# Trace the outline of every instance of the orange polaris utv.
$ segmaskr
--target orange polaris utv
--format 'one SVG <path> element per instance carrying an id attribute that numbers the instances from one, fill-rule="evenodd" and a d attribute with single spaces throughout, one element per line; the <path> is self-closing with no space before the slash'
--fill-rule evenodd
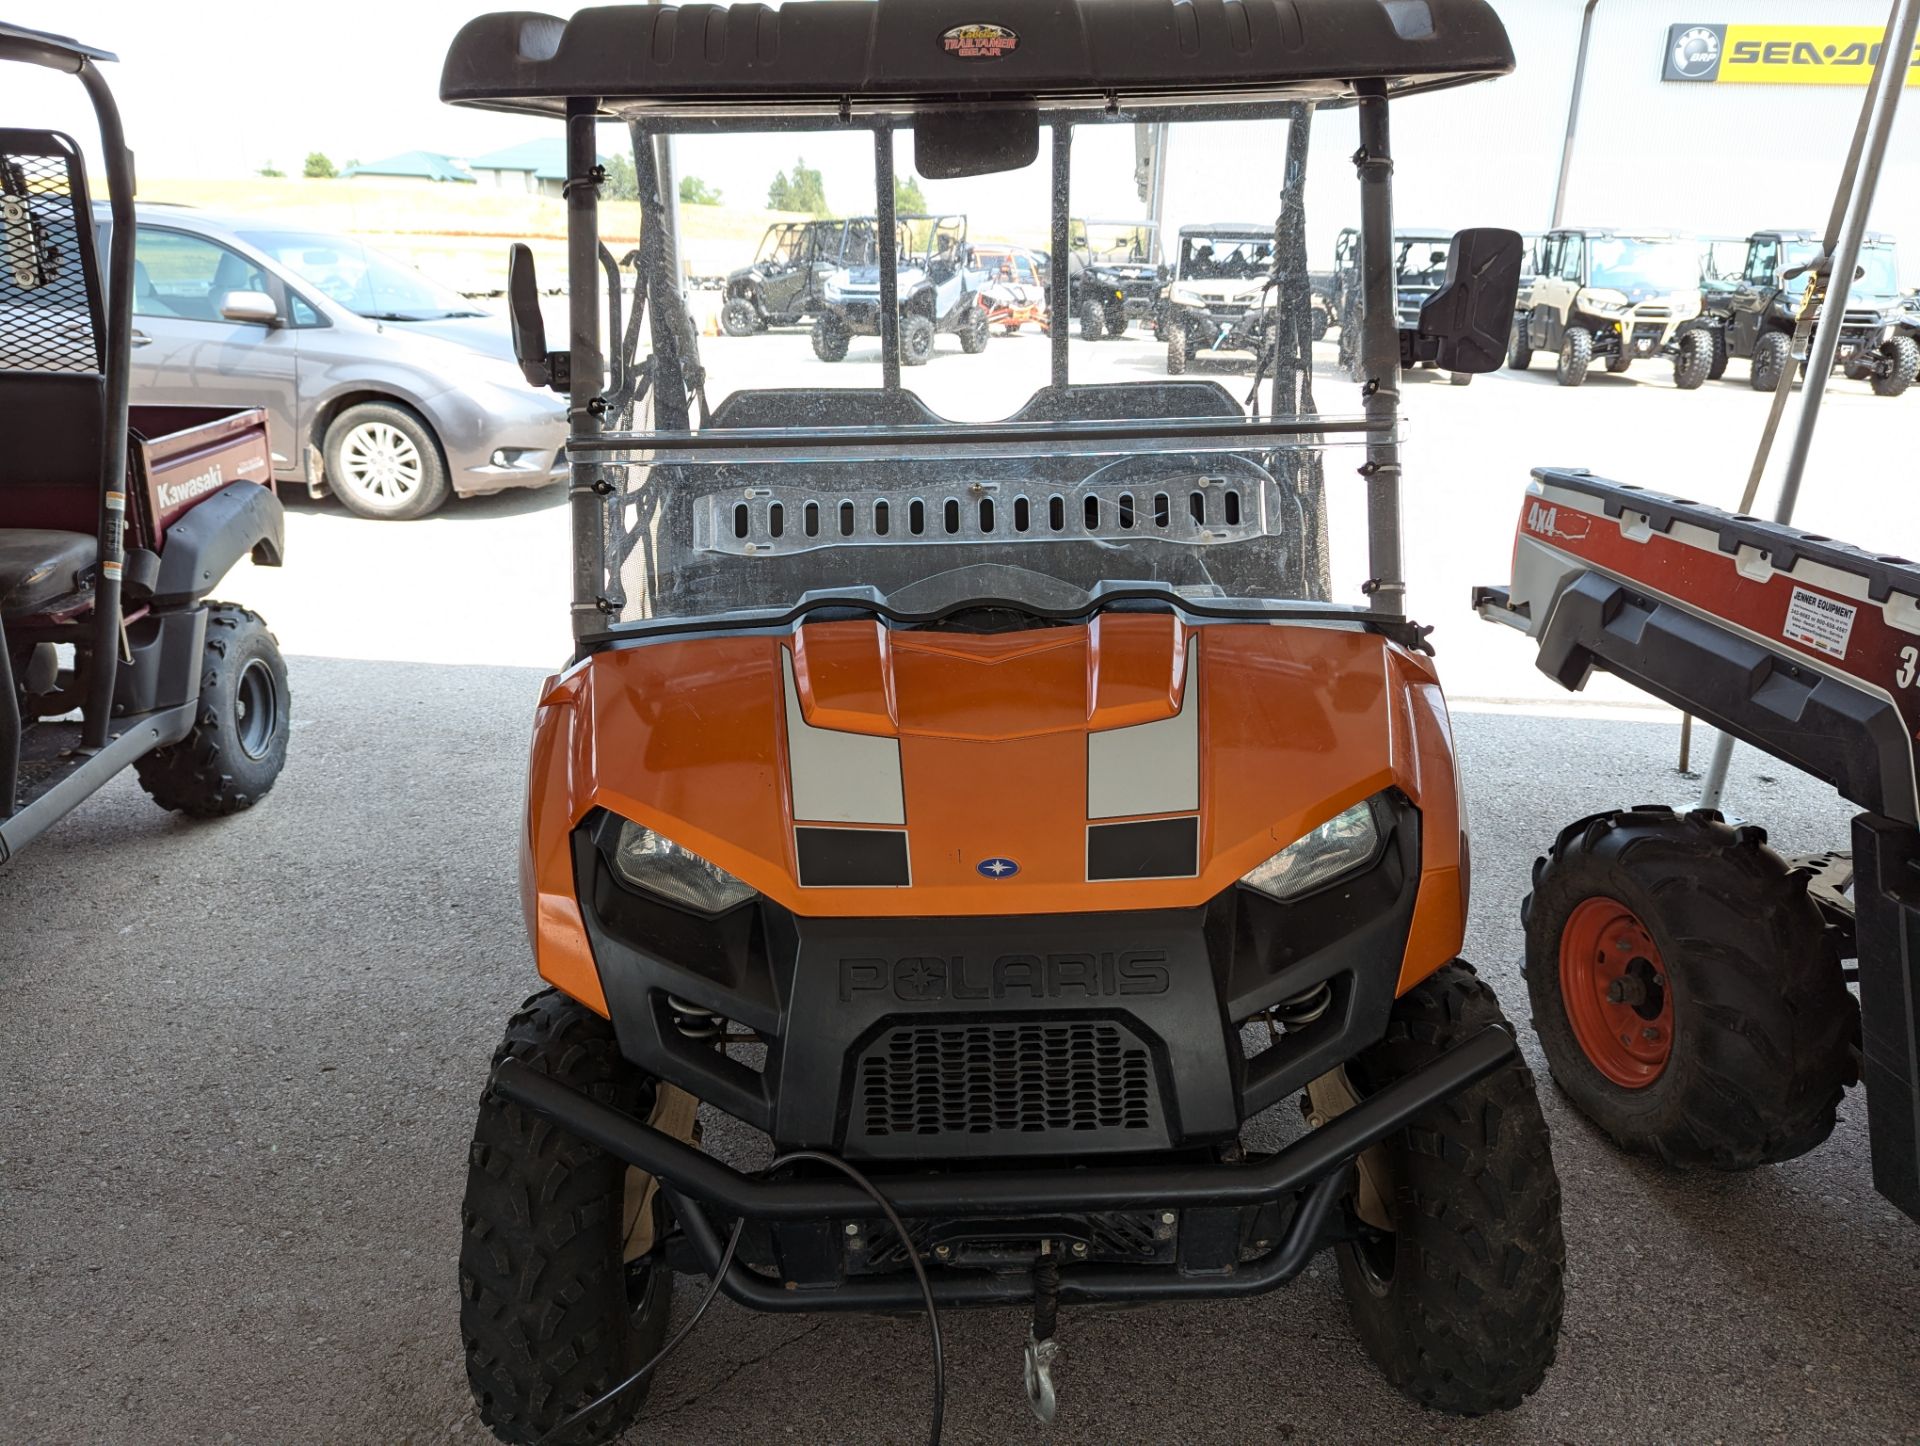
<path id="1" fill-rule="evenodd" d="M 1472 1414 L 1516 1405 L 1554 1358 L 1563 1294 L 1559 1190 L 1533 1082 L 1492 993 L 1462 962 L 1467 843 L 1447 712 L 1434 666 L 1403 606 L 1396 404 L 1403 362 L 1482 372 L 1501 364 L 1521 254 L 1510 231 L 1455 237 L 1447 282 L 1408 331 L 1395 319 L 1388 98 L 1507 73 L 1511 46 L 1486 0 L 855 0 L 793 6 L 607 6 L 564 20 L 505 13 L 469 23 L 445 63 L 449 102 L 566 118 L 569 164 L 571 349 L 549 353 L 525 250 L 510 285 L 522 369 L 571 395 L 576 656 L 542 691 L 533 743 L 521 881 L 537 967 L 550 985 L 509 1023 L 472 1140 L 459 1283 L 468 1374 L 482 1417 L 503 1440 L 606 1439 L 632 1421 L 665 1338 L 676 1272 L 763 1311 L 926 1311 L 934 1339 L 934 1436 L 939 1434 L 941 1310 L 1031 1303 L 1025 1363 L 1030 1404 L 1048 1418 L 1061 1306 L 1248 1297 L 1277 1287 L 1333 1248 L 1357 1332 L 1391 1381 L 1434 1408 Z M 1247 406 L 1211 380 L 1075 381 L 1065 326 L 986 373 L 902 380 L 898 308 L 883 297 L 879 386 L 824 365 L 793 388 L 734 387 L 706 370 L 678 293 L 660 182 L 668 143 L 688 170 L 792 146 L 792 131 L 834 132 L 835 186 L 864 169 L 888 250 L 898 159 L 939 188 L 986 187 L 1048 207 L 1054 313 L 1065 316 L 1075 136 L 1082 127 L 1272 121 L 1269 173 L 1288 226 L 1271 394 Z M 1362 417 L 1316 415 L 1302 207 L 1307 133 L 1321 106 L 1357 116 L 1368 319 Z M 1353 605 L 1328 598 L 1320 465 L 1343 447 L 1367 485 L 1371 581 Z M 628 123 L 644 214 L 631 284 L 600 239 L 598 133 L 608 117 Z M 773 1162 L 745 1171 L 700 1151 L 694 1103 L 767 1134 Z M 1213 138 L 1197 184 L 1245 185 L 1245 145 Z M 1298 1098 L 1311 1126 L 1277 1150 L 1253 1118 Z"/>

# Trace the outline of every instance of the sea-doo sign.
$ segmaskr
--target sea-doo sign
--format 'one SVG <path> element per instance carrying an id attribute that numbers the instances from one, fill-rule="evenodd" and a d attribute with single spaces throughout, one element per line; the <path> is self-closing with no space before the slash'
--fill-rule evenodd
<path id="1" fill-rule="evenodd" d="M 1868 85 L 1881 52 L 1885 32 L 1874 26 L 1800 24 L 1756 25 L 1686 22 L 1668 27 L 1663 58 L 1662 80 L 1689 83 L 1860 86 Z M 1908 85 L 1920 84 L 1919 66 L 1909 73 Z"/>

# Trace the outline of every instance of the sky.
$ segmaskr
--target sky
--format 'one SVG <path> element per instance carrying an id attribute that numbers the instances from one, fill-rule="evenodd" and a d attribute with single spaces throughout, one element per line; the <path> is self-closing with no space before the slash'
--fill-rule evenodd
<path id="1" fill-rule="evenodd" d="M 3 0 L 9 21 L 72 34 L 122 56 L 108 74 L 121 100 L 143 175 L 160 178 L 247 176 L 269 162 L 294 173 L 309 150 L 323 150 L 338 163 L 420 148 L 469 157 L 557 130 L 551 123 L 444 107 L 436 97 L 440 64 L 453 34 L 485 4 L 464 0 L 336 0 L 322 7 L 251 0 Z M 1570 222 L 1731 234 L 1824 218 L 1861 92 L 1810 87 L 1660 85 L 1657 74 L 1668 25 L 1677 20 L 1885 22 L 1886 0 L 1715 0 L 1702 11 L 1673 0 L 1601 0 L 1588 102 L 1570 195 Z M 1507 225 L 1527 233 L 1543 229 L 1549 215 L 1580 25 L 1580 0 L 1494 0 L 1516 47 L 1517 75 L 1396 106 L 1397 215 L 1421 226 Z M 1168 221 L 1272 217 L 1282 133 L 1277 125 L 1231 140 L 1176 136 Z M 1318 117 L 1308 195 L 1309 249 L 1325 266 L 1336 232 L 1357 215 L 1351 113 Z M 1903 271 L 1920 271 L 1920 93 L 1902 114 L 1873 223 L 1910 239 Z M 689 143 L 680 163 L 739 204 L 760 205 L 773 172 L 792 163 L 786 145 Z M 55 124 L 86 140 L 92 125 L 72 78 L 10 66 L 0 84 L 0 124 Z M 1076 148 L 1076 211 L 1111 216 L 1135 212 L 1130 134 L 1119 126 Z M 927 186 L 935 208 L 1039 215 L 1036 176 Z M 809 161 L 826 171 L 830 199 L 845 212 L 868 210 L 870 169 L 859 140 L 808 138 Z"/>

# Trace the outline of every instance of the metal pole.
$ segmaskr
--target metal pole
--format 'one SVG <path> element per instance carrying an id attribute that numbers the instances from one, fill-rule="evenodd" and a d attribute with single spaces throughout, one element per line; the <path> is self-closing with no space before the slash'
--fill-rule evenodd
<path id="1" fill-rule="evenodd" d="M 1162 233 L 1164 222 L 1166 164 L 1170 139 L 1170 126 L 1162 121 L 1152 127 L 1152 166 L 1149 217 L 1154 226 L 1154 245 L 1161 248 L 1161 255 L 1165 254 Z"/>
<path id="2" fill-rule="evenodd" d="M 565 189 L 568 218 L 568 285 L 570 348 L 570 436 L 588 440 L 603 427 L 594 405 L 604 385 L 604 361 L 600 335 L 598 187 L 586 181 L 597 165 L 597 102 L 577 99 L 568 101 L 566 128 L 568 182 Z M 601 603 L 605 595 L 607 556 L 602 526 L 603 502 L 595 487 L 601 480 L 601 466 L 583 459 L 580 448 L 570 447 L 570 505 L 574 550 L 573 625 L 576 643 L 606 626 Z"/>
<path id="3" fill-rule="evenodd" d="M 1593 17 L 1599 0 L 1586 0 L 1569 109 L 1565 139 L 1553 206 L 1551 229 L 1558 229 L 1563 224 L 1565 203 L 1575 146 L 1577 127 L 1583 94 Z"/>
<path id="4" fill-rule="evenodd" d="M 878 325 L 882 347 L 883 387 L 890 391 L 900 389 L 900 320 L 898 306 L 898 233 L 896 213 L 895 169 L 893 155 L 894 133 L 892 124 L 882 121 L 875 128 L 876 220 L 878 251 L 879 308 Z"/>
<path id="5" fill-rule="evenodd" d="M 82 748 L 92 750 L 103 747 L 108 739 L 122 636 L 122 582 L 132 330 L 131 316 L 136 221 L 134 206 L 136 182 L 119 111 L 106 81 L 91 61 L 84 61 L 78 72 L 98 119 L 110 190 L 111 233 L 109 237 L 105 397 L 106 432 L 101 447 L 101 509 L 98 520 L 98 572 L 95 587 L 88 698 L 83 713 Z"/>
<path id="6" fill-rule="evenodd" d="M 1792 520 L 1842 329 L 1846 303 L 1920 25 L 1920 0 L 1894 0 L 1883 45 L 1824 239 L 1822 269 L 1809 280 L 1808 303 L 1802 314 L 1802 328 L 1811 322 L 1817 301 L 1820 315 L 1833 323 L 1815 326 L 1806 387 L 1774 520 L 1784 525 Z M 1723 731 L 1718 736 L 1699 800 L 1702 809 L 1720 809 L 1736 740 Z M 1784 377 L 1743 500 L 1742 511 L 1750 511 L 1792 380 L 1792 360 Z M 1833 282 L 1822 296 L 1822 275 Z"/>
<path id="7" fill-rule="evenodd" d="M 1069 124 L 1057 117 L 1052 122 L 1052 202 L 1051 206 L 1049 332 L 1051 359 L 1051 384 L 1062 390 L 1069 384 L 1068 341 L 1072 323 L 1070 270 L 1072 262 L 1070 229 L 1072 130 Z"/>
<path id="8" fill-rule="evenodd" d="M 1392 171 L 1388 103 L 1383 83 L 1361 82 L 1358 106 L 1361 146 L 1355 157 L 1361 188 L 1362 343 L 1360 355 L 1365 417 L 1372 428 L 1362 474 L 1367 480 L 1370 558 L 1367 590 L 1373 611 L 1398 617 L 1404 609 L 1399 481 L 1401 473 L 1397 435 L 1400 360 L 1392 213 Z"/>

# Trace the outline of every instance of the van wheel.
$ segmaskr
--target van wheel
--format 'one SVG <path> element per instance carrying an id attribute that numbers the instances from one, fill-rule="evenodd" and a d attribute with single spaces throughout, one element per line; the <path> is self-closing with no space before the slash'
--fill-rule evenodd
<path id="1" fill-rule="evenodd" d="M 1909 389 L 1920 372 L 1920 347 L 1912 338 L 1896 335 L 1883 342 L 1878 350 L 1885 370 L 1877 370 L 1871 381 L 1873 391 L 1878 395 L 1886 397 L 1900 396 Z"/>
<path id="2" fill-rule="evenodd" d="M 1750 362 L 1750 384 L 1753 390 L 1764 392 L 1774 392 L 1786 385 L 1794 366 L 1792 354 L 1792 338 L 1787 332 L 1769 331 L 1758 337 Z"/>
<path id="3" fill-rule="evenodd" d="M 829 363 L 838 363 L 846 357 L 849 348 L 850 334 L 837 316 L 827 312 L 818 318 L 811 330 L 811 343 L 818 360 Z"/>
<path id="4" fill-rule="evenodd" d="M 1374 1183 L 1393 1228 L 1384 1231 L 1361 1220 L 1359 1238 L 1337 1249 L 1341 1283 L 1356 1333 L 1392 1384 L 1432 1409 L 1470 1416 L 1514 1407 L 1539 1387 L 1555 1357 L 1564 1300 L 1560 1187 L 1531 1071 L 1517 1051 L 1503 1066 L 1468 1089 L 1430 1106 L 1370 1153 Z M 1508 1028 L 1495 994 L 1462 962 L 1444 967 L 1394 1003 L 1385 1037 L 1346 1064 L 1347 1081 L 1361 1098 L 1407 1076 L 1488 1027 Z"/>
<path id="5" fill-rule="evenodd" d="M 743 297 L 728 298 L 724 305 L 720 319 L 723 332 L 730 337 L 747 337 L 753 335 L 761 329 L 758 315 L 750 301 Z"/>
<path id="6" fill-rule="evenodd" d="M 367 518 L 382 520 L 415 520 L 436 511 L 449 498 L 450 488 L 446 465 L 433 432 L 417 414 L 395 403 L 364 403 L 347 408 L 328 428 L 323 449 L 327 486 L 348 510 Z"/>
<path id="7" fill-rule="evenodd" d="M 901 360 L 904 366 L 924 366 L 934 356 L 936 335 L 933 321 L 925 315 L 914 313 L 901 318 L 899 332 Z"/>
<path id="8" fill-rule="evenodd" d="M 1568 327 L 1565 332 L 1556 367 L 1556 374 L 1559 384 L 1566 387 L 1579 387 L 1585 381 L 1593 356 L 1593 338 L 1591 332 L 1581 327 Z"/>
<path id="9" fill-rule="evenodd" d="M 231 604 L 209 603 L 197 714 L 191 731 L 180 742 L 148 752 L 134 766 L 140 786 L 163 808 L 202 818 L 225 816 L 247 809 L 271 790 L 284 765 L 292 719 L 286 667 L 275 638 L 258 614 Z"/>
<path id="10" fill-rule="evenodd" d="M 502 1441 L 540 1442 L 566 1417 L 617 1383 L 661 1349 L 671 1310 L 672 1274 L 652 1256 L 626 1261 L 630 1207 L 650 1198 L 641 1176 L 614 1157 L 487 1090 L 482 1099 L 469 1154 L 459 1261 L 460 1321 L 469 1385 L 482 1420 Z M 634 1118 L 647 1119 L 654 1109 L 655 1083 L 622 1058 L 608 1021 L 550 989 L 529 999 L 511 1020 L 493 1063 L 513 1058 Z M 570 1442 L 607 1442 L 631 1424 L 647 1397 L 645 1380 L 576 1429 Z"/>
<path id="11" fill-rule="evenodd" d="M 1679 349 L 1674 360 L 1674 385 L 1681 390 L 1694 390 L 1699 388 L 1709 379 L 1715 356 L 1714 338 L 1710 332 L 1696 329 L 1682 333 L 1678 340 Z"/>
<path id="12" fill-rule="evenodd" d="M 1578 1108 L 1622 1147 L 1672 1163 L 1732 1170 L 1793 1158 L 1819 1145 L 1833 1129 L 1844 1086 L 1851 1081 L 1856 1009 L 1804 875 L 1793 873 L 1756 827 L 1731 828 L 1714 812 L 1648 807 L 1594 816 L 1568 827 L 1534 869 L 1533 890 L 1523 905 L 1526 977 L 1535 1026 L 1555 1080 Z"/>

